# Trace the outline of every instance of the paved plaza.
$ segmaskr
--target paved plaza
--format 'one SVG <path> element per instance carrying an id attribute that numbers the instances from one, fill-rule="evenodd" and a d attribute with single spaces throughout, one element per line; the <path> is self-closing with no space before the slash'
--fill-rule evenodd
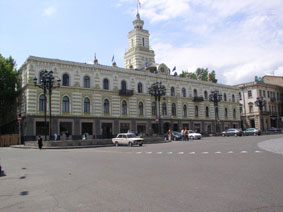
<path id="1" fill-rule="evenodd" d="M 113 147 L 70 149 L 48 149 L 42 150 L 32 149 L 0 148 L 0 158 L 4 174 L 0 179 L 0 212 L 7 212 L 56 211 L 61 212 L 73 211 L 106 212 L 216 212 L 283 212 L 283 140 L 282 135 L 238 137 L 211 137 L 185 142 L 180 141 L 176 142 L 156 144 L 147 144 L 142 147 Z"/>

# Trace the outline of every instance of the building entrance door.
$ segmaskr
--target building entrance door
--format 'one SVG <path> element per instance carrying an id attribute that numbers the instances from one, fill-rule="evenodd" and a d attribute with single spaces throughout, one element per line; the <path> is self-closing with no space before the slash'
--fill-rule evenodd
<path id="1" fill-rule="evenodd" d="M 112 123 L 102 123 L 102 138 L 112 138 Z"/>

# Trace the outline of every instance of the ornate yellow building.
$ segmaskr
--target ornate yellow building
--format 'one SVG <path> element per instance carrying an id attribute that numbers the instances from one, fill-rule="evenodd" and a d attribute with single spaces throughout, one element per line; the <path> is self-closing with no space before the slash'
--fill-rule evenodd
<path id="1" fill-rule="evenodd" d="M 89 137 L 100 138 L 108 138 L 120 132 L 132 130 L 149 135 L 157 134 L 158 130 L 157 114 L 159 113 L 155 98 L 149 94 L 149 87 L 156 82 L 161 82 L 167 89 L 166 95 L 161 98 L 160 119 L 162 132 L 166 132 L 169 128 L 180 131 L 181 128 L 193 129 L 202 133 L 215 133 L 215 109 L 213 103 L 209 101 L 209 94 L 216 89 L 224 96 L 218 107 L 218 122 L 221 130 L 231 127 L 240 127 L 240 121 L 238 88 L 226 85 L 189 79 L 170 75 L 170 69 L 164 64 L 155 64 L 154 51 L 150 49 L 149 40 L 149 32 L 143 29 L 143 23 L 138 13 L 136 18 L 133 22 L 134 29 L 128 34 L 128 50 L 125 54 L 125 68 L 118 67 L 114 62 L 112 66 L 100 65 L 96 59 L 93 64 L 82 63 L 30 56 L 19 70 L 22 94 L 20 100 L 20 110 L 23 118 L 22 133 L 26 140 L 34 140 L 35 136 L 44 134 L 44 111 L 47 104 L 47 120 L 49 128 L 49 97 L 46 104 L 42 89 L 34 85 L 33 81 L 34 77 L 40 80 L 40 73 L 44 70 L 53 70 L 54 78 L 61 78 L 61 87 L 53 90 L 51 98 L 51 110 L 52 114 L 51 125 L 52 134 L 56 133 L 62 135 L 68 132 L 72 139 L 81 139 L 82 134 L 88 133 Z"/>

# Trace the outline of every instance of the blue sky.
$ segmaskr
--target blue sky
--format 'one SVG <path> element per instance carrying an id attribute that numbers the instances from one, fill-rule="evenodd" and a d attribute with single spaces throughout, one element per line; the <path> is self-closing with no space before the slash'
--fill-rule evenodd
<path id="1" fill-rule="evenodd" d="M 231 85 L 254 80 L 255 75 L 262 76 L 266 74 L 272 74 L 283 76 L 283 0 L 277 0 L 146 0 L 140 0 L 142 6 L 140 10 L 141 17 L 145 22 L 144 28 L 149 30 L 151 47 L 155 51 L 157 63 L 166 63 L 171 70 L 176 65 L 178 73 L 184 70 L 193 71 L 198 67 L 205 67 L 211 70 L 215 70 L 219 82 Z M 91 0 L 0 0 L 0 53 L 6 57 L 11 55 L 17 62 L 19 68 L 30 55 L 51 58 L 90 63 L 96 54 L 100 64 L 110 65 L 113 53 L 118 66 L 124 67 L 123 57 L 128 45 L 127 40 L 128 32 L 132 29 L 132 25 L 136 12 L 136 0 L 107 0 L 103 1 Z"/>

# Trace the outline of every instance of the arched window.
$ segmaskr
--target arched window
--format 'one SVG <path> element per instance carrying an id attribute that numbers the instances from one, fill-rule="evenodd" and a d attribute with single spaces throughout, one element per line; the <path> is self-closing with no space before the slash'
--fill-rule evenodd
<path id="1" fill-rule="evenodd" d="M 39 111 L 45 111 L 46 105 L 46 99 L 44 94 L 41 94 L 39 98 Z"/>
<path id="2" fill-rule="evenodd" d="M 104 114 L 109 114 L 109 101 L 110 100 L 106 99 L 104 101 Z"/>
<path id="3" fill-rule="evenodd" d="M 224 94 L 224 100 L 226 103 L 227 100 L 227 96 L 225 92 Z"/>
<path id="4" fill-rule="evenodd" d="M 187 106 L 185 104 L 183 107 L 183 116 L 186 117 L 187 117 Z"/>
<path id="5" fill-rule="evenodd" d="M 236 119 L 236 109 L 234 107 L 233 112 L 233 118 Z"/>
<path id="6" fill-rule="evenodd" d="M 84 100 L 84 113 L 90 113 L 90 102 L 89 98 L 86 97 Z"/>
<path id="7" fill-rule="evenodd" d="M 172 103 L 172 115 L 175 116 L 176 116 L 176 104 L 174 103 Z"/>
<path id="8" fill-rule="evenodd" d="M 171 87 L 171 96 L 175 96 L 175 88 L 173 87 Z"/>
<path id="9" fill-rule="evenodd" d="M 204 94 L 204 98 L 207 99 L 208 99 L 208 93 L 205 89 Z"/>
<path id="10" fill-rule="evenodd" d="M 143 116 L 143 103 L 141 102 L 139 102 L 139 115 L 142 116 Z"/>
<path id="11" fill-rule="evenodd" d="M 228 118 L 228 110 L 229 109 L 225 108 L 225 118 Z"/>
<path id="12" fill-rule="evenodd" d="M 199 115 L 198 106 L 195 106 L 195 117 L 198 117 Z"/>
<path id="13" fill-rule="evenodd" d="M 157 107 L 156 102 L 152 102 L 152 115 L 157 115 Z"/>
<path id="14" fill-rule="evenodd" d="M 90 80 L 89 76 L 85 76 L 84 79 L 84 88 L 90 88 Z"/>
<path id="15" fill-rule="evenodd" d="M 167 114 L 167 107 L 165 101 L 162 105 L 162 113 L 165 117 Z"/>
<path id="16" fill-rule="evenodd" d="M 103 89 L 105 90 L 109 90 L 109 83 L 108 79 L 105 78 L 103 81 Z"/>
<path id="17" fill-rule="evenodd" d="M 62 106 L 62 112 L 69 112 L 69 98 L 66 96 L 63 97 Z"/>
<path id="18" fill-rule="evenodd" d="M 126 90 L 127 88 L 126 81 L 124 79 L 121 83 L 121 88 L 122 90 Z"/>
<path id="19" fill-rule="evenodd" d="M 186 89 L 184 88 L 182 88 L 182 96 L 185 97 L 186 97 Z"/>
<path id="20" fill-rule="evenodd" d="M 209 108 L 210 107 L 206 106 L 206 117 L 209 117 Z"/>
<path id="21" fill-rule="evenodd" d="M 196 97 L 198 96 L 197 91 L 197 89 L 194 89 L 193 92 L 193 96 Z"/>
<path id="22" fill-rule="evenodd" d="M 138 93 L 143 93 L 143 86 L 141 82 L 139 82 L 138 85 Z"/>
<path id="23" fill-rule="evenodd" d="M 69 75 L 68 74 L 64 74 L 63 76 L 63 80 L 62 85 L 65 86 L 69 86 Z"/>
<path id="24" fill-rule="evenodd" d="M 124 100 L 122 103 L 122 113 L 123 115 L 127 115 L 127 102 Z"/>
<path id="25" fill-rule="evenodd" d="M 235 95 L 233 93 L 232 97 L 232 101 L 234 104 L 235 100 Z"/>

